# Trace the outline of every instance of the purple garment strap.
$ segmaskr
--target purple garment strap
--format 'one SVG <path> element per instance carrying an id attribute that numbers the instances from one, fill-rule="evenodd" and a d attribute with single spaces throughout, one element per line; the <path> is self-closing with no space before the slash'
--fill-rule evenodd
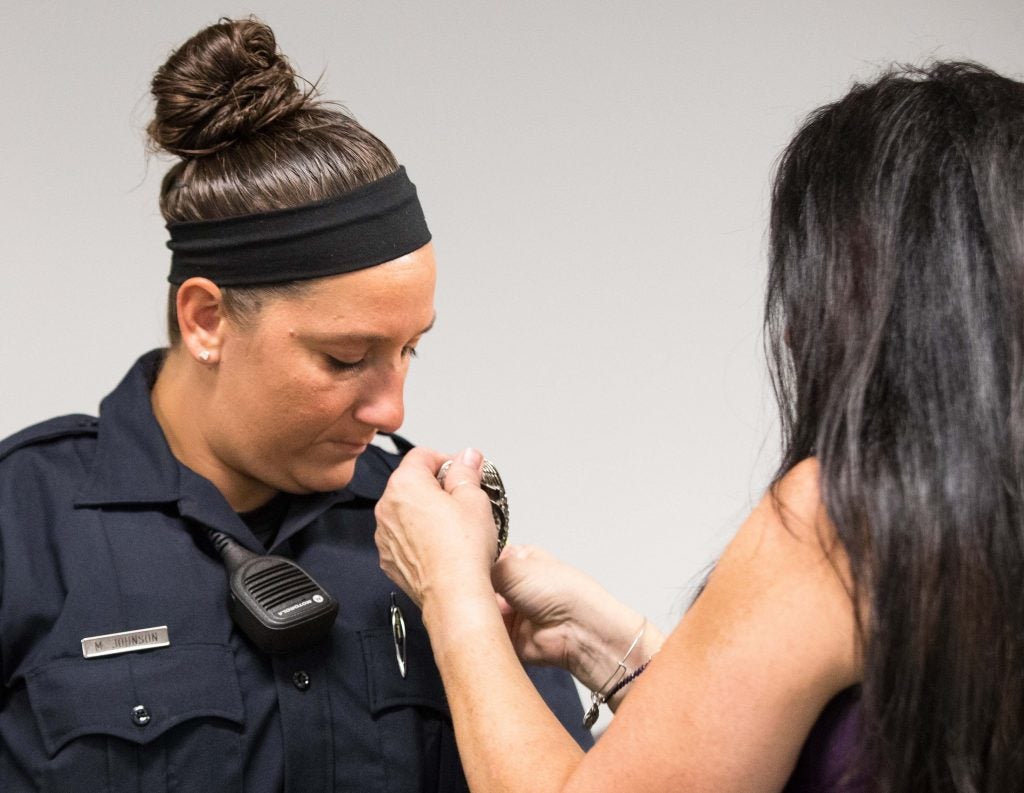
<path id="1" fill-rule="evenodd" d="M 859 689 L 855 687 L 842 691 L 829 702 L 814 725 L 804 745 L 796 765 L 783 793 L 867 793 L 867 769 L 856 767 L 860 759 L 858 753 L 861 722 L 859 696 Z"/>

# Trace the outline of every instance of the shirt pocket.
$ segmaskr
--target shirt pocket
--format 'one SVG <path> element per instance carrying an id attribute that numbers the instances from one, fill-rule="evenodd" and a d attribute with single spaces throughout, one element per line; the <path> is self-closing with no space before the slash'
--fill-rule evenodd
<path id="1" fill-rule="evenodd" d="M 360 635 L 368 677 L 368 699 L 371 716 L 377 725 L 386 792 L 393 793 L 412 791 L 455 793 L 468 792 L 457 753 L 447 700 L 426 632 L 413 629 L 406 634 L 406 677 L 400 675 L 391 628 L 362 630 Z"/>
<path id="2" fill-rule="evenodd" d="M 93 793 L 182 793 L 208 789 L 233 793 L 242 789 L 242 738 L 244 711 L 233 655 L 228 647 L 213 645 L 181 646 L 96 659 L 71 659 L 49 663 L 31 672 L 26 680 L 29 698 L 49 760 L 40 772 L 41 789 L 46 793 L 87 790 Z"/>

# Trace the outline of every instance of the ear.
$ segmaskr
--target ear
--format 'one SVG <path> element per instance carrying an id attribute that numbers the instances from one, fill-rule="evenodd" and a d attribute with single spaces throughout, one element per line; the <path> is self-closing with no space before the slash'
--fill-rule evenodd
<path id="1" fill-rule="evenodd" d="M 176 301 L 177 317 L 183 345 L 196 360 L 204 364 L 218 363 L 226 323 L 223 308 L 222 292 L 216 284 L 205 278 L 193 277 L 182 283 L 177 292 Z"/>

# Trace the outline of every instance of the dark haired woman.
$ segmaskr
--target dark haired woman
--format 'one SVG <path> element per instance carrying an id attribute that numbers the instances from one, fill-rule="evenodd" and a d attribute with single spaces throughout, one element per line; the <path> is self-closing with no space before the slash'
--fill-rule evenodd
<path id="1" fill-rule="evenodd" d="M 479 454 L 467 450 L 448 471 L 443 491 L 433 477 L 444 456 L 417 449 L 399 467 L 378 507 L 378 543 L 384 569 L 420 604 L 448 694 L 459 746 L 473 791 L 744 791 L 834 791 L 998 793 L 1019 789 L 1024 773 L 1024 256 L 1024 85 L 975 65 L 953 63 L 891 72 L 811 115 L 780 161 L 773 194 L 767 321 L 784 429 L 784 458 L 772 486 L 723 554 L 700 596 L 664 644 L 642 620 L 581 575 L 535 550 L 511 550 L 491 569 L 494 529 L 476 484 Z M 519 669 L 514 649 L 527 658 L 565 666 L 595 691 L 595 704 L 623 702 L 607 733 L 585 757 L 544 710 Z M 540 462 L 555 472 L 561 462 L 554 452 Z"/>
<path id="2" fill-rule="evenodd" d="M 269 28 L 256 20 L 223 21 L 198 33 L 173 54 L 152 80 L 157 112 L 149 131 L 154 146 L 181 157 L 164 179 L 160 203 L 171 235 L 170 348 L 145 354 L 102 405 L 99 419 L 73 415 L 32 427 L 0 444 L 0 791 L 93 791 L 465 791 L 444 693 L 417 610 L 379 571 L 373 541 L 373 507 L 399 457 L 370 445 L 377 433 L 393 433 L 403 421 L 403 383 L 416 347 L 434 321 L 435 258 L 415 189 L 387 147 L 348 115 L 299 87 Z M 286 638 L 229 615 L 228 576 L 218 550 L 229 560 L 270 551 L 300 564 L 318 587 L 277 564 L 278 588 L 253 590 L 257 605 L 302 628 Z M 582 715 L 569 675 L 538 671 L 538 685 L 568 724 Z M 329 596 L 341 604 L 332 623 Z"/>

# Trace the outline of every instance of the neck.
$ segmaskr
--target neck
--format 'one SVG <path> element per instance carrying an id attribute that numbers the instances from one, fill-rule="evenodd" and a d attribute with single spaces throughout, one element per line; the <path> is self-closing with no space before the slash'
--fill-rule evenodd
<path id="1" fill-rule="evenodd" d="M 242 512 L 254 509 L 266 503 L 276 492 L 273 488 L 229 466 L 217 454 L 210 441 L 217 434 L 210 431 L 204 406 L 210 403 L 216 384 L 216 371 L 193 360 L 178 346 L 169 351 L 151 393 L 151 405 L 156 419 L 175 458 L 189 468 L 214 484 L 235 511 Z"/>

